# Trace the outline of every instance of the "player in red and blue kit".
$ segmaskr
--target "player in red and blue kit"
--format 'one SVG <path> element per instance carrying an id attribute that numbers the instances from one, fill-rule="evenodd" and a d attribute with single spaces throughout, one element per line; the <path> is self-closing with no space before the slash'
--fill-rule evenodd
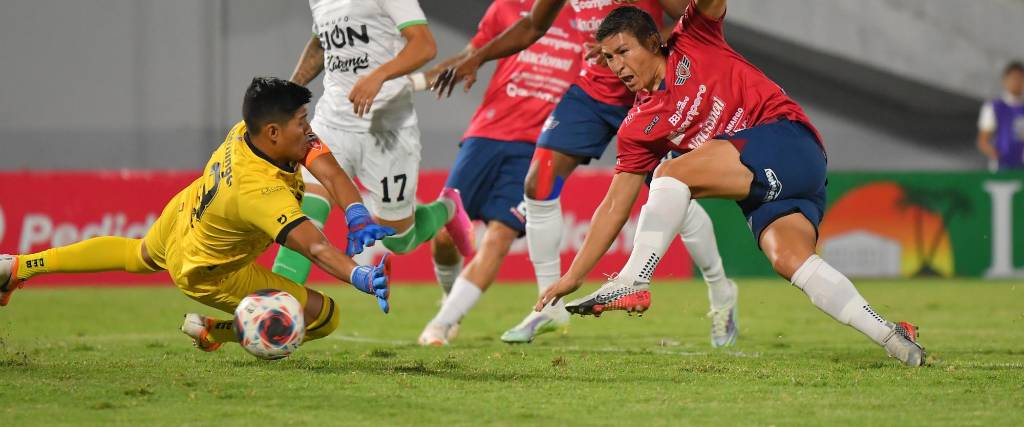
<path id="1" fill-rule="evenodd" d="M 583 44 L 571 27 L 572 9 L 564 8 L 554 21 L 549 33 L 518 55 L 505 58 L 499 62 L 484 97 L 463 137 L 455 163 L 445 186 L 458 189 L 469 217 L 486 222 L 487 227 L 479 250 L 468 265 L 462 267 L 463 260 L 446 234 L 440 233 L 433 242 L 435 270 L 446 295 L 441 308 L 419 337 L 419 344 L 438 346 L 447 344 L 455 335 L 461 320 L 494 280 L 513 242 L 527 231 L 523 201 L 523 186 L 542 124 L 578 75 L 583 56 Z M 451 64 L 471 54 L 510 27 L 531 9 L 532 0 L 494 0 L 481 21 L 476 34 L 462 53 L 441 63 L 427 76 L 429 80 Z M 562 310 L 559 316 L 538 315 L 533 328 L 540 331 L 553 330 L 568 323 L 568 313 Z"/>
<path id="2" fill-rule="evenodd" d="M 815 306 L 839 321 L 857 329 L 910 367 L 924 364 L 925 352 L 916 342 L 916 327 L 907 323 L 891 324 L 875 312 L 846 277 L 816 255 L 817 229 L 825 207 L 826 157 L 821 138 L 801 108 L 768 78 L 727 44 L 722 31 L 726 0 L 692 0 L 664 47 L 652 18 L 638 8 L 621 8 L 610 13 L 596 35 L 609 66 L 626 85 L 638 92 L 636 100 L 618 133 L 619 156 L 614 179 L 599 210 L 606 215 L 596 217 L 581 249 L 568 272 L 538 300 L 537 310 L 580 288 L 583 279 L 609 247 L 628 214 L 628 208 L 642 187 L 646 173 L 654 171 L 648 202 L 643 207 L 631 256 L 618 275 L 592 294 L 566 304 L 567 311 L 581 314 L 598 314 L 606 310 L 644 311 L 650 304 L 649 284 L 651 275 L 685 217 L 692 198 L 719 198 L 737 200 L 759 245 L 777 272 L 807 294 Z M 685 153 L 659 165 L 660 158 L 672 150 Z"/>
<path id="3" fill-rule="evenodd" d="M 530 11 L 499 36 L 462 59 L 438 80 L 439 93 L 449 92 L 458 81 L 465 80 L 467 89 L 474 83 L 477 68 L 486 61 L 512 55 L 531 45 L 548 31 L 558 14 L 567 3 L 573 14 L 570 24 L 588 48 L 587 60 L 575 81 L 544 125 L 525 183 L 525 205 L 528 219 L 526 235 L 530 257 L 535 269 L 539 289 L 542 293 L 561 276 L 560 251 L 564 218 L 559 199 L 562 186 L 577 166 L 601 156 L 629 110 L 635 96 L 607 66 L 598 53 L 594 32 L 609 12 L 629 3 L 659 18 L 665 13 L 676 20 L 682 13 L 685 5 L 677 0 L 537 0 Z M 700 206 L 694 202 L 687 220 L 678 231 L 708 285 L 710 303 L 711 341 L 714 348 L 733 344 L 737 336 L 736 308 L 737 288 L 726 276 L 717 248 L 710 219 Z M 515 336 L 532 338 L 531 323 L 537 321 L 536 314 L 530 314 L 516 327 L 505 333 L 506 342 L 523 342 Z M 557 304 L 544 312 L 553 315 L 563 309 Z"/>

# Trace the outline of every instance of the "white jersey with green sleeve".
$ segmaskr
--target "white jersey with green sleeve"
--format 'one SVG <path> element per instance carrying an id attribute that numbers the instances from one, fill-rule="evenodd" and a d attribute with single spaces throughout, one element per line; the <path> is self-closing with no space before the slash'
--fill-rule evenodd
<path id="1" fill-rule="evenodd" d="M 353 113 L 353 107 L 348 98 L 349 92 L 360 78 L 397 56 L 406 43 L 399 30 L 414 25 L 425 25 L 427 21 L 417 0 L 309 0 L 314 22 L 313 31 L 324 50 L 324 93 L 317 104 L 315 114 L 317 119 L 334 128 L 359 132 L 375 132 L 417 125 L 417 120 L 412 101 L 412 86 L 408 78 L 397 78 L 385 82 L 375 99 L 369 113 L 360 118 Z"/>

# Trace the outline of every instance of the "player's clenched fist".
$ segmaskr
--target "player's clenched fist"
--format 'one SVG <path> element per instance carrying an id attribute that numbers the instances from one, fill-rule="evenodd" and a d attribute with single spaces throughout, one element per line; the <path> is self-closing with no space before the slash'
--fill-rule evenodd
<path id="1" fill-rule="evenodd" d="M 376 74 L 378 73 L 371 73 L 364 76 L 358 80 L 349 93 L 348 98 L 353 105 L 353 111 L 357 116 L 362 117 L 369 112 L 374 99 L 379 92 L 385 80 Z"/>

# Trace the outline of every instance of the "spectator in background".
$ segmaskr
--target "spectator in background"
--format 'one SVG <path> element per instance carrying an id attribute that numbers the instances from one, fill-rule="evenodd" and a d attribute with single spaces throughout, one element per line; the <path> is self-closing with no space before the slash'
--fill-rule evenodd
<path id="1" fill-rule="evenodd" d="M 990 160 L 991 169 L 998 170 L 1024 169 L 1024 62 L 1014 61 L 1007 65 L 1003 74 L 1003 82 L 1004 92 L 1001 98 L 987 102 L 982 106 L 978 124 L 979 130 L 977 142 L 979 150 Z"/>

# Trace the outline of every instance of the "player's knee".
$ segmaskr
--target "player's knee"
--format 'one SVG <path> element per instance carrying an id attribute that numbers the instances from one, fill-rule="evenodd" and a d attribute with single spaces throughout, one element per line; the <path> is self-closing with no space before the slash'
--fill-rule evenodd
<path id="1" fill-rule="evenodd" d="M 320 311 L 316 317 L 312 322 L 307 321 L 305 335 L 305 341 L 313 340 L 325 337 L 329 335 L 338 327 L 340 320 L 339 308 L 333 299 L 316 291 L 310 291 L 311 294 L 315 292 L 321 296 L 323 303 Z"/>
<path id="2" fill-rule="evenodd" d="M 765 249 L 765 254 L 776 273 L 787 280 L 790 280 L 797 270 L 809 256 L 806 254 L 801 254 L 796 251 L 787 248 L 773 247 Z"/>
<path id="3" fill-rule="evenodd" d="M 486 252 L 489 256 L 501 259 L 507 255 L 513 243 L 518 237 L 518 232 L 510 227 L 497 221 L 496 224 L 489 226 L 484 235 L 483 241 L 481 245 L 481 252 Z"/>
<path id="4" fill-rule="evenodd" d="M 687 176 L 685 172 L 690 169 L 684 164 L 685 162 L 683 158 L 677 158 L 662 163 L 656 168 L 653 174 L 654 178 L 661 178 L 670 177 L 681 181 L 689 185 L 691 178 Z"/>

